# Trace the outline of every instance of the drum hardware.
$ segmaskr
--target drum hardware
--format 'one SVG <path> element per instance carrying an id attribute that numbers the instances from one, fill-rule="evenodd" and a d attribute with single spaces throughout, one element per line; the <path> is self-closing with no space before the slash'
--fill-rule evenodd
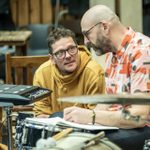
<path id="1" fill-rule="evenodd" d="M 46 140 L 49 137 L 51 137 L 57 133 L 61 131 L 63 131 L 58 128 L 58 127 L 55 126 L 57 125 L 49 125 L 44 122 L 43 123 L 35 122 L 34 123 L 34 118 L 28 118 L 28 115 L 26 119 L 25 117 L 23 121 L 21 118 L 20 123 L 18 120 L 18 129 L 20 128 L 20 130 L 17 130 L 16 129 L 15 144 L 16 147 L 20 147 L 20 150 L 27 148 L 31 148 L 35 147 L 36 143 L 39 139 L 42 139 L 42 141 Z M 59 138 L 58 136 L 57 138 Z"/>
<path id="2" fill-rule="evenodd" d="M 146 140 L 145 139 L 145 143 L 143 149 L 144 150 L 150 150 L 150 139 Z"/>
<path id="3" fill-rule="evenodd" d="M 7 122 L 8 141 L 8 150 L 11 150 L 12 148 L 12 139 L 11 116 L 12 109 L 14 105 L 25 105 L 30 104 L 41 99 L 46 97 L 50 95 L 51 93 L 51 91 L 47 89 L 36 86 L 19 85 L 5 84 L 0 84 L 0 106 L 3 107 L 6 112 Z"/>
<path id="4" fill-rule="evenodd" d="M 25 118 L 29 117 L 31 118 L 35 116 L 31 113 L 19 112 L 17 117 L 16 120 L 16 125 L 15 129 L 16 127 L 15 140 L 15 147 L 19 147 L 20 149 L 21 150 L 22 150 L 22 145 L 26 143 L 27 141 L 27 136 L 29 131 L 27 127 L 26 129 L 25 122 Z"/>
<path id="5" fill-rule="evenodd" d="M 11 112 L 13 105 L 14 104 L 10 103 L 0 102 L 0 105 L 2 108 L 3 106 L 6 113 L 7 123 L 7 127 L 8 141 L 7 139 L 8 146 L 8 150 L 11 150 L 12 148 L 12 137 L 11 122 Z"/>
<path id="6" fill-rule="evenodd" d="M 137 93 L 135 94 L 127 94 L 109 95 L 91 95 L 68 97 L 59 98 L 58 100 L 62 102 L 78 103 L 89 104 L 122 104 L 122 105 L 127 104 L 148 105 L 150 105 L 150 94 L 146 93 Z M 132 120 L 136 122 L 144 121 L 144 122 L 149 124 L 150 122 L 150 120 L 146 120 L 141 118 L 141 116 L 134 116 L 130 114 L 130 111 L 123 108 L 122 112 L 123 118 L 127 119 L 128 120 Z M 149 142 L 145 141 L 145 145 L 143 150 L 150 150 L 150 140 L 149 138 Z"/>
<path id="7" fill-rule="evenodd" d="M 44 139 L 45 138 L 46 130 L 46 126 L 43 126 L 43 129 L 41 133 L 41 138 Z M 49 127 L 48 128 L 49 130 Z"/>
<path id="8" fill-rule="evenodd" d="M 52 137 L 55 132 L 56 126 L 54 126 L 48 125 L 48 131 L 52 131 L 50 132 L 48 132 L 47 136 L 50 137 Z"/>
<path id="9" fill-rule="evenodd" d="M 44 139 L 45 131 L 45 126 L 43 126 L 43 129 L 41 133 L 41 138 Z"/>
<path id="10" fill-rule="evenodd" d="M 22 138 L 21 142 L 22 140 L 22 144 L 25 144 L 27 141 L 28 130 L 24 125 L 23 129 L 23 133 Z"/>
<path id="11" fill-rule="evenodd" d="M 150 94 L 145 93 L 143 94 L 108 94 L 86 95 L 79 96 L 65 97 L 58 98 L 58 101 L 65 102 L 75 103 L 90 104 L 101 104 L 99 103 L 106 104 L 123 104 L 121 105 L 128 104 L 135 104 L 146 105 L 150 105 Z"/>

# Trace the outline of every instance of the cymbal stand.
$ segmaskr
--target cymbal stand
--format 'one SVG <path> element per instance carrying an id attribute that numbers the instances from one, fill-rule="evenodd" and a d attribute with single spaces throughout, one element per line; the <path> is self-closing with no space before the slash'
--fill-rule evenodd
<path id="1" fill-rule="evenodd" d="M 7 142 L 8 146 L 8 150 L 12 150 L 12 135 L 11 120 L 11 109 L 13 106 L 13 104 L 12 103 L 8 103 L 0 102 L 0 106 L 3 107 L 6 113 L 7 121 L 7 130 L 8 138 Z"/>

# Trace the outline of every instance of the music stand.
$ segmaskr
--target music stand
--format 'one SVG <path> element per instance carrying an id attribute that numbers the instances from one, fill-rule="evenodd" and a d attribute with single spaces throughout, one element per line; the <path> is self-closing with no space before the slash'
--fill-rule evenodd
<path id="1" fill-rule="evenodd" d="M 13 107 L 13 103 L 0 102 L 0 106 L 3 107 L 6 113 L 6 117 L 7 119 L 6 118 L 7 122 L 7 131 L 8 137 L 7 141 L 8 145 L 8 150 L 11 150 L 12 148 L 12 137 L 11 122 L 11 108 Z"/>

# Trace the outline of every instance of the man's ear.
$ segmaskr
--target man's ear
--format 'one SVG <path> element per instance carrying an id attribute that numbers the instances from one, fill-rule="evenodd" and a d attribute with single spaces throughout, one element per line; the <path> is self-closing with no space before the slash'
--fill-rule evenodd
<path id="1" fill-rule="evenodd" d="M 49 53 L 49 58 L 53 64 L 55 64 L 55 60 L 53 56 L 50 54 Z"/>
<path id="2" fill-rule="evenodd" d="M 109 23 L 107 22 L 102 22 L 104 33 L 107 34 L 109 33 Z"/>

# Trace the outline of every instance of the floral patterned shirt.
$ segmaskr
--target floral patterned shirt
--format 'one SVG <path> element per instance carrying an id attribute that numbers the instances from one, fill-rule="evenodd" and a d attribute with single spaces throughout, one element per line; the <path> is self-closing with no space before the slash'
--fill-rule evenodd
<path id="1" fill-rule="evenodd" d="M 106 58 L 106 63 L 107 61 L 106 68 L 105 78 L 106 80 L 106 92 L 109 94 L 116 94 L 125 92 L 133 94 L 133 93 L 140 92 L 150 92 L 150 38 L 140 33 L 136 32 L 135 32 L 130 28 L 128 28 L 128 31 L 125 36 L 122 42 L 121 47 L 115 54 L 111 53 L 108 54 Z M 112 104 L 108 109 L 110 111 L 114 111 L 121 110 L 124 108 L 128 108 L 132 106 L 128 105 L 124 105 L 124 106 L 117 104 Z M 147 125 L 150 126 L 149 122 Z"/>
<path id="2" fill-rule="evenodd" d="M 116 94 L 126 92 L 130 93 L 143 92 L 150 92 L 150 38 L 140 33 L 136 32 L 135 32 L 130 28 L 128 28 L 128 31 L 125 36 L 122 42 L 121 47 L 115 54 L 111 53 L 108 54 L 106 58 L 107 65 L 106 66 L 106 71 L 105 75 L 106 79 L 106 92 L 109 94 Z"/>

